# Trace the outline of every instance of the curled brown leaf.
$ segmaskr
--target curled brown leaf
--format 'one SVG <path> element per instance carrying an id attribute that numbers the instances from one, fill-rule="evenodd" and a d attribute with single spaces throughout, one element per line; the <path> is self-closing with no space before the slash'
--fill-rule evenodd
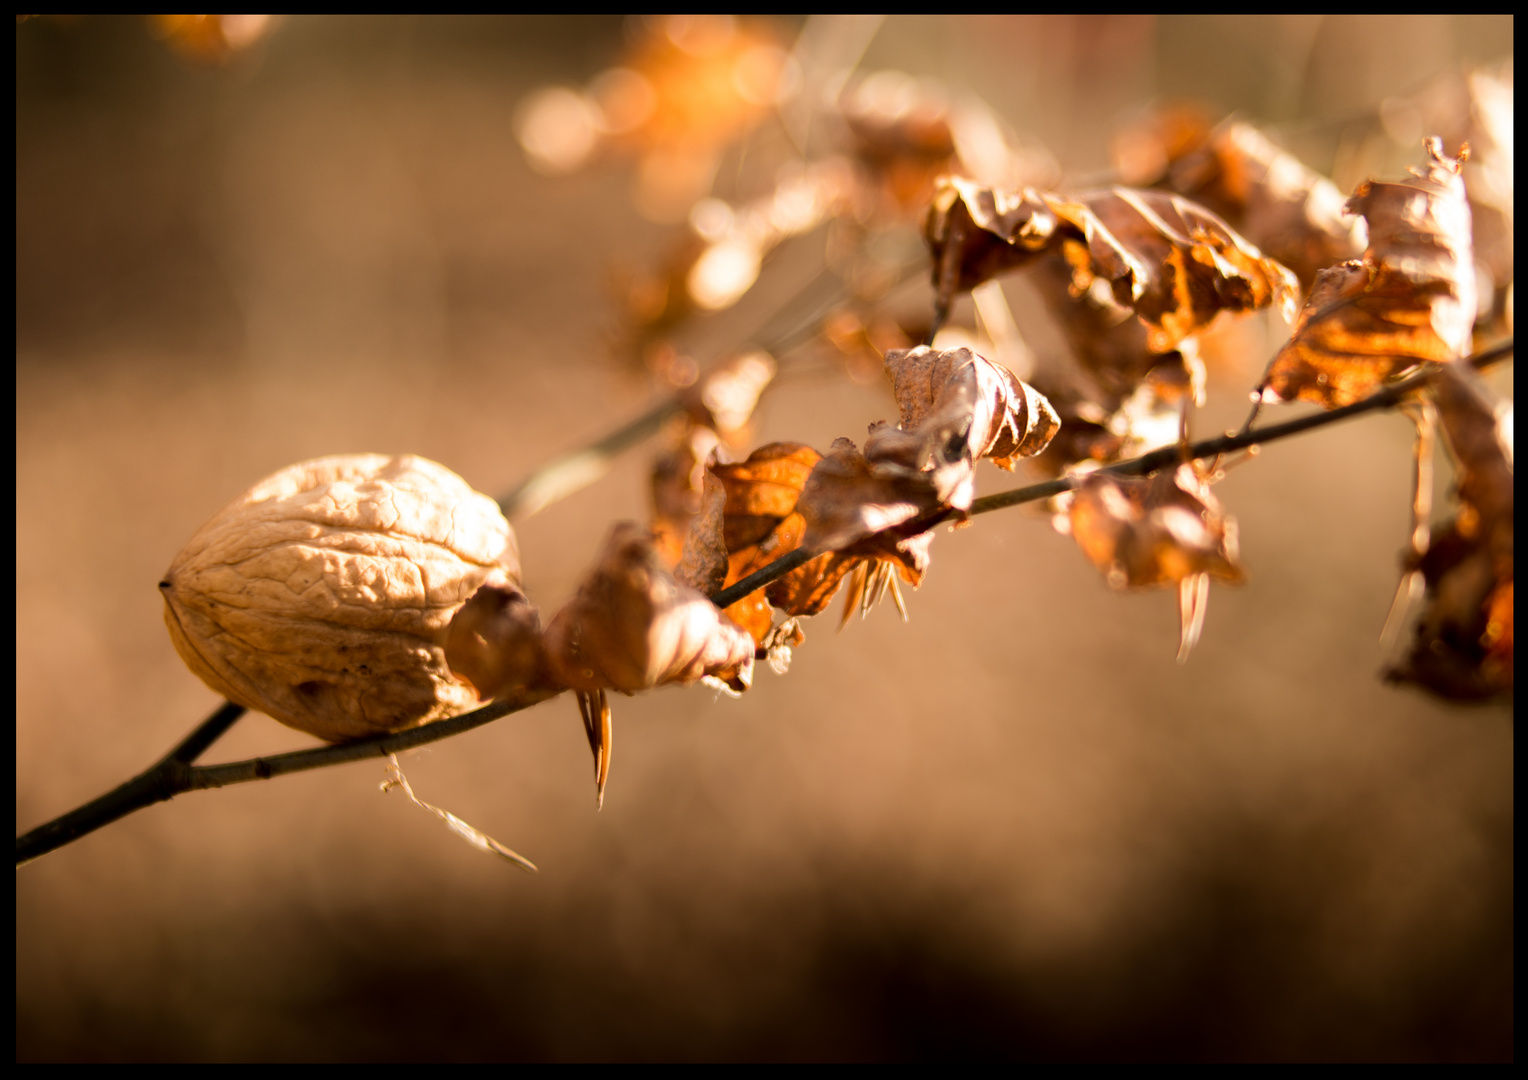
<path id="1" fill-rule="evenodd" d="M 1062 422 L 1060 433 L 1036 460 L 1037 466 L 1056 476 L 1075 463 L 1086 461 L 1106 464 L 1170 444 L 1179 437 L 1187 403 L 1203 404 L 1205 375 L 1196 337 L 1188 337 L 1166 352 L 1154 351 L 1152 333 L 1105 289 L 1077 290 L 1072 269 L 1059 250 L 1042 258 L 1028 278 L 1063 335 L 1066 352 L 1043 351 L 1029 381 L 1051 402 Z"/>
<path id="2" fill-rule="evenodd" d="M 1182 620 L 1180 662 L 1197 641 L 1202 624 L 1209 576 L 1236 584 L 1245 579 L 1239 556 L 1236 525 L 1191 463 L 1146 478 L 1136 479 L 1094 473 L 1077 488 L 1068 511 L 1067 526 L 1084 554 L 1099 568 L 1112 588 L 1123 589 L 1175 585 L 1179 588 Z"/>
<path id="3" fill-rule="evenodd" d="M 687 422 L 671 434 L 671 446 L 655 459 L 651 476 L 652 526 L 659 555 L 666 566 L 676 566 L 683 552 L 692 521 L 702 507 L 705 471 L 718 446 L 718 437 L 712 429 Z"/>
<path id="4" fill-rule="evenodd" d="M 576 596 L 553 617 L 545 636 L 548 658 L 554 676 L 564 685 L 584 691 L 611 689 L 631 693 L 669 683 L 687 684 L 709 678 L 738 692 L 747 688 L 751 679 L 754 646 L 750 637 L 724 616 L 705 596 L 673 579 L 657 558 L 650 533 L 633 524 L 625 522 L 614 527 L 598 564 L 581 585 Z"/>
<path id="5" fill-rule="evenodd" d="M 805 444 L 780 442 L 757 448 L 745 462 L 716 466 L 713 473 L 725 489 L 723 538 L 729 556 L 725 585 L 734 583 L 798 548 L 806 525 L 795 509 L 802 488 L 821 455 Z M 748 631 L 762 650 L 773 627 L 773 616 L 766 589 L 759 589 L 726 609 L 728 616 Z"/>
<path id="6" fill-rule="evenodd" d="M 1400 183 L 1365 182 L 1346 205 L 1364 216 L 1369 225 L 1369 246 L 1362 259 L 1327 268 L 1319 274 L 1289 340 L 1275 358 L 1264 381 L 1263 398 L 1270 401 L 1309 401 L 1334 409 L 1368 395 L 1382 383 L 1427 361 L 1451 362 L 1469 350 L 1476 307 L 1476 287 L 1470 212 L 1461 175 L 1465 152 L 1455 159 L 1444 156 L 1439 138 L 1427 139 L 1428 170 Z"/>
<path id="7" fill-rule="evenodd" d="M 1449 71 L 1431 80 L 1409 99 L 1385 101 L 1380 111 L 1388 131 L 1405 145 L 1412 145 L 1425 132 L 1437 132 L 1448 146 L 1469 144 L 1470 168 L 1463 173 L 1471 211 L 1480 306 L 1477 324 L 1510 321 L 1510 289 L 1514 280 L 1514 91 L 1513 64 L 1510 57 L 1500 64 Z"/>
<path id="8" fill-rule="evenodd" d="M 1483 700 L 1510 693 L 1513 687 L 1513 472 L 1511 439 L 1504 429 L 1508 412 L 1494 401 L 1477 376 L 1457 365 L 1440 365 L 1429 373 L 1429 386 L 1447 442 L 1458 464 L 1458 512 L 1408 568 L 1421 573 L 1426 586 L 1425 601 L 1408 654 L 1387 674 L 1392 680 L 1414 683 L 1448 699 Z"/>
<path id="9" fill-rule="evenodd" d="M 963 348 L 944 352 L 921 346 L 887 353 L 886 367 L 901 414 L 898 432 L 881 428 L 867 445 L 867 456 L 927 461 L 938 452 L 938 444 L 964 429 L 964 451 L 971 459 L 989 457 L 997 466 L 1011 471 L 1019 458 L 1031 456 L 1043 449 L 1060 424 L 1045 398 L 1002 366 Z M 897 437 L 913 441 L 900 449 Z"/>
<path id="10" fill-rule="evenodd" d="M 755 647 L 752 637 L 731 621 L 702 594 L 674 579 L 660 562 L 650 533 L 631 523 L 620 523 L 612 530 L 598 564 L 548 626 L 544 641 L 551 679 L 574 690 L 594 758 L 598 799 L 602 801 L 610 764 L 611 714 L 606 691 L 613 689 L 629 694 L 664 684 L 688 685 L 700 680 L 738 694 L 751 684 Z"/>
<path id="11" fill-rule="evenodd" d="M 670 568 L 679 562 L 693 518 L 701 509 L 705 493 L 705 467 L 720 457 L 725 460 L 729 444 L 734 446 L 746 436 L 753 408 L 776 371 L 773 359 L 761 352 L 750 352 L 716 366 L 678 396 L 687 412 L 680 425 L 670 430 L 670 448 L 658 457 L 652 473 L 653 528 L 660 556 Z"/>
<path id="12" fill-rule="evenodd" d="M 936 190 L 924 224 L 924 235 L 932 253 L 937 306 L 946 310 L 955 296 L 1003 273 L 1030 265 L 1046 251 L 1052 249 L 1069 228 L 1044 195 L 1028 187 L 1011 192 L 987 187 L 956 177 L 943 178 Z"/>
<path id="13" fill-rule="evenodd" d="M 944 352 L 923 347 L 887 354 L 887 366 L 901 414 L 900 425 L 873 424 L 863 454 L 851 440 L 840 439 L 810 473 L 796 506 L 806 526 L 801 542 L 809 550 L 833 553 L 779 583 L 769 595 L 794 615 L 821 612 L 846 574 L 856 570 L 856 560 L 868 557 L 898 564 L 904 579 L 917 586 L 927 568 L 931 533 L 911 524 L 926 515 L 952 510 L 961 519 L 972 503 L 975 459 L 987 455 L 1008 469 L 1016 458 L 1040 452 L 1060 424 L 1045 398 L 1001 367 L 965 349 Z M 871 597 L 883 596 L 890 582 L 888 568 L 876 567 Z M 856 580 L 863 597 L 872 571 L 867 566 Z"/>
<path id="14" fill-rule="evenodd" d="M 872 462 L 850 439 L 840 438 L 811 472 L 797 506 L 807 526 L 802 543 L 810 550 L 842 551 L 926 514 L 950 506 L 945 498 L 969 489 L 970 459 L 958 457 L 941 460 L 938 478 L 934 469 L 922 470 L 895 462 Z"/>
<path id="15" fill-rule="evenodd" d="M 1085 288 L 1095 277 L 1107 282 L 1117 303 L 1134 311 L 1151 330 L 1153 351 L 1165 351 L 1206 326 L 1222 311 L 1239 313 L 1275 306 L 1288 318 L 1293 316 L 1297 292 L 1295 277 L 1283 266 L 1263 254 L 1210 211 L 1177 195 L 1120 188 L 1084 195 L 1065 208 L 1068 220 L 1086 236 L 1086 259 L 1076 247 L 1063 245 L 1063 252 L 1073 266 L 1077 288 Z"/>
<path id="16" fill-rule="evenodd" d="M 774 443 L 757 449 L 746 462 L 717 466 L 714 471 L 727 490 L 724 531 L 730 558 L 726 582 L 729 586 L 800 547 L 807 525 L 797 506 L 803 487 L 823 455 L 800 443 Z M 844 580 L 860 564 L 879 557 L 830 552 L 818 556 L 728 608 L 726 614 L 752 634 L 762 655 L 775 656 L 787 623 L 773 624 L 773 610 L 777 607 L 790 616 L 809 616 L 824 612 Z M 927 538 L 901 541 L 906 549 L 895 559 L 903 568 L 904 579 L 916 584 L 927 564 Z"/>
<path id="17" fill-rule="evenodd" d="M 690 523 L 682 554 L 673 574 L 678 582 L 704 595 L 714 594 L 724 586 L 728 569 L 728 557 L 724 534 L 724 515 L 727 490 L 715 475 L 707 470 L 704 475 L 700 509 Z"/>
<path id="18" fill-rule="evenodd" d="M 1343 198 L 1338 188 L 1248 123 L 1231 118 L 1215 127 L 1186 123 L 1183 109 L 1168 109 L 1120 140 L 1118 147 L 1131 182 L 1160 186 L 1196 201 L 1217 214 L 1268 255 L 1291 269 L 1307 290 L 1321 269 L 1358 256 L 1364 248 L 1364 224 L 1343 214 Z"/>
<path id="19" fill-rule="evenodd" d="M 1204 327 L 1222 311 L 1244 312 L 1272 306 L 1292 315 L 1297 290 L 1295 277 L 1283 266 L 1269 258 L 1209 210 L 1174 194 L 1118 188 L 1065 197 L 1024 189 L 1010 194 L 982 188 L 952 177 L 942 182 L 925 224 L 925 237 L 933 253 L 936 302 L 945 310 L 955 295 L 1002 272 L 1030 265 L 1050 250 L 1061 250 L 1072 268 L 1076 290 L 1086 289 L 1095 279 L 1106 284 L 1117 303 L 1132 310 L 1151 330 L 1153 351 L 1163 352 Z"/>

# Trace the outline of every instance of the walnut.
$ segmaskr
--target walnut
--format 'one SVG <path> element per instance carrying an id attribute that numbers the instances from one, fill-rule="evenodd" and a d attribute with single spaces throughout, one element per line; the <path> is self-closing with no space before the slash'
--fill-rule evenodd
<path id="1" fill-rule="evenodd" d="M 396 731 L 462 711 L 478 700 L 473 688 L 450 671 L 442 647 L 455 612 L 484 584 L 511 587 L 519 582 L 516 538 L 495 502 L 440 465 L 413 455 L 349 454 L 316 459 L 280 470 L 225 507 L 195 534 L 161 581 L 171 639 L 187 665 L 217 693 L 329 742 Z"/>

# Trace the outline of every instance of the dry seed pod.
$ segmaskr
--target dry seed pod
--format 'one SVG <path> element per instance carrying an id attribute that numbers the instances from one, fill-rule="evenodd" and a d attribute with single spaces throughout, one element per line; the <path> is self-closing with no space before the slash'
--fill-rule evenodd
<path id="1" fill-rule="evenodd" d="M 440 465 L 412 455 L 350 454 L 310 460 L 273 474 L 225 507 L 196 533 L 161 581 L 171 639 L 188 666 L 212 688 L 232 700 L 330 742 L 395 731 L 461 711 L 475 703 L 476 693 L 450 671 L 443 652 L 443 637 L 456 611 L 484 584 L 512 586 L 520 573 L 514 535 L 495 502 Z"/>
<path id="2" fill-rule="evenodd" d="M 613 689 L 629 694 L 669 683 L 687 685 L 703 679 L 742 693 L 751 683 L 754 642 L 750 635 L 726 618 L 704 595 L 674 579 L 658 561 L 650 533 L 631 523 L 620 523 L 612 529 L 599 563 L 581 585 L 576 596 L 553 617 L 545 633 L 546 654 L 553 674 L 563 685 L 582 691 Z"/>

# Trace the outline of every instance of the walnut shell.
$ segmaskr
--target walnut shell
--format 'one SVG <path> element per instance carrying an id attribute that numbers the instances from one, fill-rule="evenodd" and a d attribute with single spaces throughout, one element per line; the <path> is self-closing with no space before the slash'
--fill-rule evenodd
<path id="1" fill-rule="evenodd" d="M 512 531 L 495 502 L 437 463 L 413 455 L 349 454 L 316 459 L 282 469 L 227 505 L 195 534 L 161 581 L 171 639 L 186 664 L 217 693 L 329 742 L 396 731 L 464 710 L 478 700 L 471 687 L 451 673 L 443 652 L 444 635 L 455 612 L 484 584 L 511 585 L 519 579 L 518 551 Z"/>

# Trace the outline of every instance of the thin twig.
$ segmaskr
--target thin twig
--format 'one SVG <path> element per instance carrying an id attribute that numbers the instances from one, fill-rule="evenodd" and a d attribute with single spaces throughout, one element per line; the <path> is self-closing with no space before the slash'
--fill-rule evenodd
<path id="1" fill-rule="evenodd" d="M 84 836 L 131 813 L 186 792 L 226 786 L 375 757 L 383 757 L 467 731 L 557 695 L 561 690 L 547 688 L 500 700 L 473 711 L 402 732 L 238 762 L 208 766 L 193 766 L 189 763 L 217 737 L 207 737 L 221 721 L 223 732 L 245 711 L 242 706 L 226 703 L 162 760 L 144 772 L 98 798 L 17 838 L 17 866 L 21 865 Z M 179 756 L 189 747 L 196 747 L 190 757 Z"/>
<path id="2" fill-rule="evenodd" d="M 21 865 L 142 808 L 189 791 L 219 787 L 389 755 L 459 734 L 559 695 L 559 688 L 536 688 L 458 716 L 394 734 L 373 737 L 335 745 L 212 766 L 194 766 L 190 764 L 238 719 L 244 708 L 226 703 L 153 767 L 97 799 L 17 838 L 17 866 Z M 1365 413 L 1397 405 L 1425 382 L 1424 371 L 1351 405 L 1261 429 L 1198 442 L 1189 447 L 1189 456 L 1196 460 L 1224 454 L 1289 437 Z M 976 499 L 969 510 L 971 516 L 1048 498 L 1072 489 L 1081 478 L 1066 477 Z M 821 553 L 797 549 L 711 598 L 720 607 L 727 607 Z M 1176 444 L 1101 470 L 1119 476 L 1145 475 L 1181 462 L 1184 449 Z M 912 536 L 927 531 L 957 515 L 951 508 L 917 518 L 889 532 Z M 1509 339 L 1464 361 L 1479 370 L 1513 355 L 1513 341 Z"/>
<path id="3" fill-rule="evenodd" d="M 197 759 L 232 727 L 247 711 L 245 707 L 231 702 L 225 702 L 168 754 L 165 759 L 190 764 Z"/>

